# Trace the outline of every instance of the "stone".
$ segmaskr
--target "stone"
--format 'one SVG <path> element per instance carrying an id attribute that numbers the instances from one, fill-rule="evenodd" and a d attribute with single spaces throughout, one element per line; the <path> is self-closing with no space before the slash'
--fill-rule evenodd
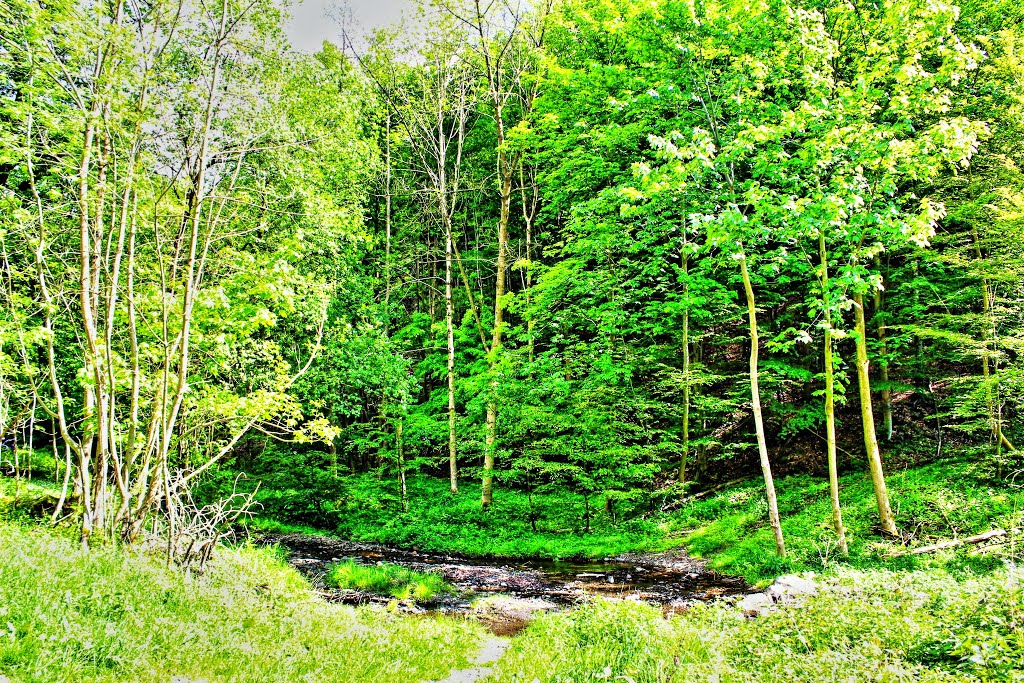
<path id="1" fill-rule="evenodd" d="M 766 591 L 775 603 L 788 603 L 797 602 L 808 596 L 816 594 L 818 590 L 818 586 L 811 578 L 807 578 L 796 575 L 786 575 L 778 578 Z"/>
<path id="2" fill-rule="evenodd" d="M 743 596 L 736 604 L 746 613 L 762 614 L 770 609 L 774 606 L 774 601 L 771 596 L 765 593 L 751 593 Z"/>

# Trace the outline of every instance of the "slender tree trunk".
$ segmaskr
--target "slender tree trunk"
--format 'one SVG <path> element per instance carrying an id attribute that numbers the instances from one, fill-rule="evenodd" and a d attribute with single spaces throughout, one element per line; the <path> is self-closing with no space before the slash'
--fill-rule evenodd
<path id="1" fill-rule="evenodd" d="M 528 496 L 529 516 L 532 532 L 537 533 L 536 517 L 533 498 L 533 487 L 530 473 L 527 469 L 526 478 L 527 492 Z"/>
<path id="2" fill-rule="evenodd" d="M 686 471 L 689 451 L 691 381 L 691 363 L 689 343 L 689 303 L 687 299 L 683 313 L 683 373 L 684 377 L 683 396 L 682 443 L 682 452 L 679 469 L 678 480 L 680 484 L 685 483 L 686 479 Z M 684 253 L 682 257 L 684 276 L 688 276 L 688 254 Z M 684 298 L 688 292 L 688 281 L 684 286 Z"/>
<path id="3" fill-rule="evenodd" d="M 887 352 L 886 337 L 886 326 L 884 322 L 884 302 L 882 290 L 877 288 L 874 293 L 874 310 L 877 320 L 877 334 L 880 346 L 879 377 L 883 387 L 880 393 L 882 406 L 882 431 L 886 442 L 891 441 L 893 432 L 893 424 L 891 391 L 888 385 L 889 379 L 888 361 L 886 357 Z M 879 262 L 876 258 L 876 266 L 879 266 Z"/>
<path id="4" fill-rule="evenodd" d="M 749 368 L 753 414 L 761 466 L 765 482 L 769 513 L 769 521 L 773 531 L 777 552 L 780 557 L 784 557 L 786 552 L 779 513 L 776 493 L 767 449 L 759 390 L 759 371 L 758 364 L 759 342 L 756 312 L 756 303 L 747 265 L 746 254 L 741 254 L 740 265 L 747 303 L 751 346 Z"/>
<path id="5" fill-rule="evenodd" d="M 986 404 L 990 428 L 996 444 L 997 450 L 1004 446 L 1013 451 L 1017 449 L 1007 438 L 1002 431 L 1002 421 L 1000 412 L 996 408 L 991 376 L 991 349 L 994 336 L 995 324 L 992 312 L 992 289 L 987 277 L 981 276 L 983 319 L 982 340 L 983 344 L 982 359 L 983 382 L 986 394 Z M 972 234 L 976 257 L 981 262 L 984 258 L 977 226 L 972 223 Z"/>
<path id="6" fill-rule="evenodd" d="M 385 226 L 385 262 L 384 266 L 385 274 L 385 303 L 389 303 L 391 291 L 391 242 L 392 224 L 391 165 L 391 112 L 389 108 L 386 116 L 385 145 Z"/>
<path id="7" fill-rule="evenodd" d="M 451 231 L 449 226 L 446 237 L 446 258 L 445 283 L 447 343 L 448 420 L 448 445 L 450 488 L 452 493 L 458 493 L 458 478 L 456 444 L 455 380 L 455 350 L 453 328 L 454 309 L 453 304 L 452 269 L 453 245 Z"/>
<path id="8" fill-rule="evenodd" d="M 866 339 L 866 328 L 863 295 L 858 293 L 854 295 L 855 304 L 857 369 L 864 441 L 879 513 L 881 527 L 886 534 L 897 536 L 898 532 L 893 515 L 884 476 L 872 407 L 869 370 Z"/>
<path id="9" fill-rule="evenodd" d="M 840 550 L 843 556 L 847 556 L 849 552 L 842 515 L 839 491 L 834 399 L 834 371 L 831 308 L 825 235 L 822 231 L 819 235 L 819 246 L 821 265 L 821 280 L 824 324 L 825 328 L 824 333 L 825 409 L 827 456 L 830 494 L 833 512 L 833 521 Z"/>
<path id="10" fill-rule="evenodd" d="M 481 503 L 483 507 L 490 507 L 493 495 L 493 473 L 495 461 L 495 450 L 497 411 L 497 393 L 498 389 L 497 366 L 501 349 L 503 330 L 503 314 L 507 264 L 506 257 L 512 184 L 512 168 L 503 148 L 499 148 L 498 165 L 502 173 L 498 234 L 495 295 L 494 324 L 491 343 L 489 369 L 490 373 L 489 392 L 486 417 L 486 428 Z M 496 108 L 500 127 L 501 108 Z"/>
<path id="11" fill-rule="evenodd" d="M 404 512 L 408 512 L 408 502 L 405 464 L 403 446 L 403 420 L 400 419 L 396 426 L 396 452 L 398 463 L 400 486 L 402 507 Z"/>

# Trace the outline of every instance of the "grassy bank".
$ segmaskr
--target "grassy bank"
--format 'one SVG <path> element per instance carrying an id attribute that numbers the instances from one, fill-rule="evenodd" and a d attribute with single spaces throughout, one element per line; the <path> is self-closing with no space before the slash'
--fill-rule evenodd
<path id="1" fill-rule="evenodd" d="M 473 623 L 444 619 L 420 619 L 395 615 L 378 608 L 353 608 L 325 603 L 316 597 L 303 579 L 271 551 L 247 547 L 223 550 L 204 575 L 189 577 L 153 558 L 114 548 L 82 552 L 75 543 L 48 530 L 0 521 L 0 676 L 16 683 L 40 682 L 121 681 L 164 683 L 168 681 L 246 682 L 434 680 L 445 677 L 454 666 L 463 666 L 477 648 L 483 631 Z"/>
<path id="2" fill-rule="evenodd" d="M 577 494 L 562 490 L 532 495 L 533 525 L 531 521 L 531 497 L 521 491 L 503 489 L 496 492 L 492 506 L 487 510 L 481 510 L 479 482 L 461 482 L 458 494 L 450 493 L 448 480 L 425 476 L 410 476 L 408 482 L 408 510 L 404 511 L 393 482 L 380 480 L 374 475 L 352 475 L 345 478 L 343 494 L 320 517 L 331 521 L 320 529 L 350 540 L 379 542 L 406 548 L 481 556 L 564 558 L 577 557 L 599 558 L 634 550 L 653 550 L 667 547 L 668 539 L 655 521 L 639 516 L 626 520 L 607 514 L 603 497 L 593 496 L 587 501 Z M 308 531 L 300 516 L 289 516 L 282 501 L 291 499 L 295 492 L 283 491 L 260 492 L 265 513 L 255 519 L 255 526 L 269 531 Z M 586 531 L 587 509 L 589 505 L 590 530 Z"/>
<path id="3" fill-rule="evenodd" d="M 782 683 L 819 683 L 823 681 L 922 681 L 927 682 L 1024 680 L 1024 575 L 999 570 L 979 578 L 959 580 L 940 570 L 905 572 L 841 570 L 827 580 L 820 593 L 801 606 L 788 607 L 749 621 L 735 607 L 719 604 L 695 606 L 688 613 L 665 620 L 657 608 L 626 602 L 597 602 L 576 612 L 546 615 L 530 626 L 498 664 L 490 683 L 562 682 L 599 680 L 656 683 L 692 681 Z"/>
<path id="4" fill-rule="evenodd" d="M 840 558 L 836 545 L 826 480 L 805 476 L 792 476 L 777 481 L 780 512 L 789 557 L 780 560 L 775 553 L 773 537 L 767 522 L 767 510 L 761 482 L 753 480 L 687 504 L 662 517 L 660 528 L 669 536 L 682 536 L 690 554 L 708 559 L 711 566 L 721 572 L 743 576 L 750 582 L 765 581 L 786 572 L 829 569 L 839 564 L 860 568 L 912 569 L 938 567 L 957 573 L 982 573 L 1002 567 L 1002 554 L 978 554 L 969 547 L 960 551 L 918 556 L 891 557 L 904 548 L 883 539 L 877 530 L 877 508 L 871 481 L 866 472 L 842 476 L 840 483 L 843 517 L 850 547 L 850 558 Z M 997 528 L 1010 529 L 1021 527 L 1024 516 L 1024 490 L 1008 481 L 989 479 L 986 470 L 971 462 L 947 461 L 889 473 L 887 482 L 898 527 L 911 537 L 910 545 L 923 545 L 937 539 L 957 538 Z"/>
<path id="5" fill-rule="evenodd" d="M 659 550 L 683 543 L 692 554 L 708 559 L 713 568 L 757 583 L 790 571 L 820 571 L 839 563 L 858 568 L 903 568 L 942 565 L 954 570 L 986 571 L 1001 566 L 999 558 L 960 552 L 920 558 L 890 558 L 899 547 L 882 538 L 874 527 L 877 517 L 875 498 L 868 474 L 857 472 L 841 477 L 841 500 L 852 553 L 848 559 L 838 557 L 826 479 L 802 475 L 777 479 L 780 511 L 790 557 L 776 557 L 761 480 L 752 479 L 696 500 L 677 501 L 669 497 L 657 498 L 653 506 L 627 511 L 623 502 L 609 511 L 602 496 L 589 501 L 591 529 L 585 532 L 586 507 L 580 495 L 559 490 L 532 495 L 533 529 L 530 500 L 523 491 L 498 490 L 491 510 L 481 511 L 478 484 L 463 483 L 457 495 L 449 493 L 447 480 L 421 476 L 409 479 L 408 511 L 404 511 L 391 483 L 369 476 L 351 478 L 331 514 L 337 524 L 325 530 L 347 539 L 378 542 L 425 550 L 514 557 L 605 557 L 636 550 Z M 912 469 L 890 470 L 887 480 L 898 525 L 917 545 L 939 538 L 955 538 L 992 529 L 1020 527 L 1024 513 L 1024 489 L 988 476 L 987 471 L 972 463 L 949 460 Z M 275 531 L 313 531 L 307 527 L 283 524 L 273 518 L 275 492 L 263 500 L 268 513 L 255 520 L 256 526 Z"/>

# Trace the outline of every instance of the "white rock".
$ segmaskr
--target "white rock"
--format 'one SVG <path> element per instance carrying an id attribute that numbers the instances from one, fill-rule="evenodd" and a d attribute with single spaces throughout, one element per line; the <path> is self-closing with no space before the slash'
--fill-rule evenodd
<path id="1" fill-rule="evenodd" d="M 765 592 L 777 603 L 786 602 L 792 602 L 804 597 L 816 594 L 818 590 L 818 586 L 813 580 L 796 575 L 787 575 L 778 578 Z"/>
<path id="2" fill-rule="evenodd" d="M 744 595 L 736 604 L 745 612 L 750 612 L 763 613 L 772 607 L 774 603 L 773 599 L 766 593 L 755 593 Z"/>

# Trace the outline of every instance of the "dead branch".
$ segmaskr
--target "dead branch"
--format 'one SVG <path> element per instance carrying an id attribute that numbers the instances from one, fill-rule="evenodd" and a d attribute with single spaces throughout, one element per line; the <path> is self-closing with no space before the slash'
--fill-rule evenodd
<path id="1" fill-rule="evenodd" d="M 997 529 L 975 535 L 958 539 L 952 539 L 933 544 L 912 549 L 908 551 L 894 554 L 890 557 L 896 557 L 912 555 L 920 555 L 968 544 L 976 544 L 996 538 L 1002 537 L 1019 532 L 1019 529 L 1012 529 L 1008 531 L 1003 529 Z"/>

